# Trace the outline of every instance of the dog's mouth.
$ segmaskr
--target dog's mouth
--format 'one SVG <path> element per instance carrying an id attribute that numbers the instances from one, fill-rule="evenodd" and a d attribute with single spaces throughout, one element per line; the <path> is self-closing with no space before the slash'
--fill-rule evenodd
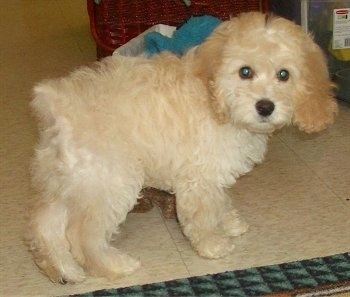
<path id="1" fill-rule="evenodd" d="M 255 133 L 261 133 L 270 134 L 277 130 L 281 129 L 286 123 L 281 121 L 279 121 L 275 118 L 278 118 L 272 114 L 269 116 L 262 116 L 258 115 L 256 118 L 255 122 L 252 123 L 252 122 L 247 125 L 248 130 Z"/>
<path id="2" fill-rule="evenodd" d="M 236 117 L 234 121 L 233 120 L 233 125 L 236 126 L 246 129 L 253 133 L 271 133 L 283 126 L 283 124 L 278 123 L 274 122 L 276 121 L 274 115 L 266 116 L 262 116 L 254 112 L 252 113 L 249 112 L 242 117 Z"/>
<path id="3" fill-rule="evenodd" d="M 265 98 L 256 100 L 253 104 L 247 105 L 245 101 L 241 105 L 233 106 L 232 112 L 232 116 L 233 124 L 242 128 L 248 130 L 253 133 L 270 134 L 286 125 L 288 125 L 291 121 L 292 110 L 290 106 L 284 103 L 279 100 L 272 100 Z"/>
<path id="4" fill-rule="evenodd" d="M 261 124 L 266 123 L 270 123 L 271 122 L 269 117 L 261 117 L 260 115 L 259 119 L 259 123 L 263 123 Z"/>
<path id="5" fill-rule="evenodd" d="M 263 119 L 263 120 L 255 125 L 250 125 L 248 129 L 252 132 L 257 133 L 265 133 L 269 134 L 274 132 L 274 131 L 278 129 L 275 125 L 271 124 L 271 122 L 267 119 Z"/>

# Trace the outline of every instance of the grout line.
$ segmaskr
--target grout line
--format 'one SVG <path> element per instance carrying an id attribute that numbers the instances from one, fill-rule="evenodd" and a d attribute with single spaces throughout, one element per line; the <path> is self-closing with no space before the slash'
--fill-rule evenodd
<path id="1" fill-rule="evenodd" d="M 172 240 L 175 247 L 179 254 L 185 268 L 187 272 L 189 277 L 191 277 L 192 276 L 184 259 L 182 253 L 179 249 L 177 244 L 172 234 L 172 232 L 170 232 L 170 230 L 166 221 L 168 219 L 164 218 L 164 217 L 158 207 L 158 210 L 162 218 L 163 222 Z M 179 224 L 180 223 L 178 221 L 177 224 Z M 181 228 L 180 225 L 179 226 L 179 228 Z"/>

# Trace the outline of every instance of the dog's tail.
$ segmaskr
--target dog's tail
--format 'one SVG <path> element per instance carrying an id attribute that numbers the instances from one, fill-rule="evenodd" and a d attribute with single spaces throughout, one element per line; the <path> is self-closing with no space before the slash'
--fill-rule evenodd
<path id="1" fill-rule="evenodd" d="M 40 83 L 34 87 L 34 97 L 30 105 L 32 110 L 39 121 L 39 126 L 44 129 L 54 125 L 56 120 L 54 115 L 56 114 L 54 104 L 54 98 L 57 97 L 57 92 L 52 85 L 51 81 L 46 81 L 41 83 Z"/>

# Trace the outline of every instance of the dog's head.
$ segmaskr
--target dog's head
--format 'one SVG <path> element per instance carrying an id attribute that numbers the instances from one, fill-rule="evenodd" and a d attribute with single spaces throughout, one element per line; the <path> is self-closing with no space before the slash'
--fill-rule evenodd
<path id="1" fill-rule="evenodd" d="M 298 125 L 299 129 L 308 132 L 317 132 L 326 128 L 328 124 L 332 123 L 337 110 L 337 104 L 333 97 L 333 85 L 329 78 L 326 60 L 319 46 L 315 44 L 310 36 L 304 32 L 301 27 L 283 18 L 265 15 L 260 13 L 246 13 L 221 24 L 207 40 L 196 49 L 195 56 L 197 73 L 207 86 L 211 97 L 211 103 L 216 119 L 222 123 L 230 122 L 255 132 L 269 133 L 287 124 L 292 123 Z"/>

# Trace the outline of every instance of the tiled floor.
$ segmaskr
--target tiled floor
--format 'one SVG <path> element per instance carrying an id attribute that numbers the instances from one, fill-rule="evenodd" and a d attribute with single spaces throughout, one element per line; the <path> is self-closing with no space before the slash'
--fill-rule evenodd
<path id="1" fill-rule="evenodd" d="M 85 0 L 2 0 L 0 12 L 0 123 L 1 130 L 0 199 L 0 296 L 51 296 L 90 291 L 94 289 L 146 283 L 222 271 L 276 263 L 334 254 L 350 250 L 350 105 L 342 103 L 336 124 L 329 130 L 319 136 L 306 137 L 292 129 L 282 131 L 272 138 L 266 161 L 249 174 L 241 178 L 232 191 L 237 207 L 251 225 L 250 232 L 236 240 L 236 251 L 230 256 L 218 261 L 201 259 L 191 249 L 175 221 L 163 219 L 156 208 L 148 214 L 130 214 L 125 227 L 125 234 L 120 246 L 131 254 L 140 258 L 143 264 L 141 269 L 133 275 L 113 283 L 100 279 L 92 279 L 77 285 L 55 285 L 39 272 L 22 242 L 22 232 L 25 226 L 26 206 L 31 193 L 28 171 L 34 144 L 37 140 L 36 127 L 28 107 L 32 85 L 39 80 L 64 74 L 76 67 L 95 60 L 95 49 L 89 31 Z"/>

